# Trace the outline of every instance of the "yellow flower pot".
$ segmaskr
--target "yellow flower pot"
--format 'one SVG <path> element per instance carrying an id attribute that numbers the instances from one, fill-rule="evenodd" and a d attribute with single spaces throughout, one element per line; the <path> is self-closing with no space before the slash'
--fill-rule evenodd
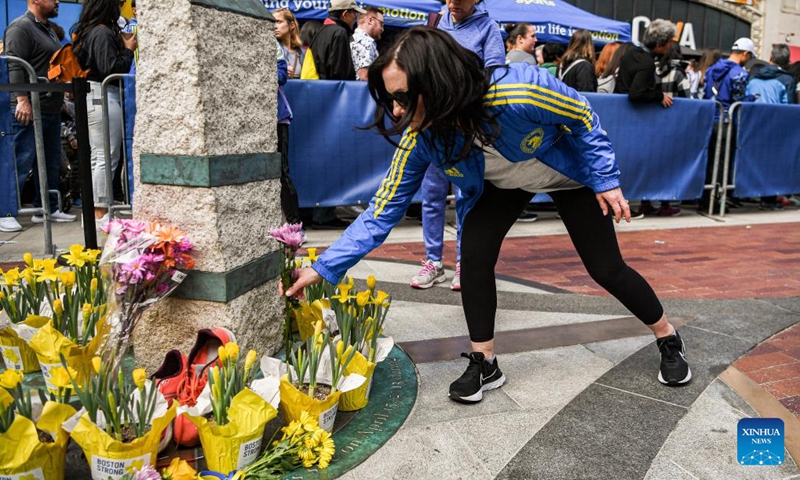
<path id="1" fill-rule="evenodd" d="M 61 423 L 76 413 L 71 406 L 53 402 L 47 402 L 44 406 L 41 416 L 36 425 L 29 419 L 18 415 L 8 430 L 0 436 L 0 478 L 25 479 L 63 480 L 66 451 L 69 438 L 69 434 L 61 428 Z M 39 441 L 37 427 L 52 434 L 55 441 L 51 443 L 43 443 Z"/>
<path id="2" fill-rule="evenodd" d="M 245 467 L 254 462 L 260 454 L 264 429 L 267 423 L 278 415 L 276 409 L 260 396 L 251 390 L 245 389 L 232 398 L 228 413 L 229 422 L 225 425 L 221 426 L 201 416 L 196 416 L 184 413 L 197 428 L 208 469 L 226 474 Z"/>
<path id="3" fill-rule="evenodd" d="M 306 411 L 315 418 L 316 418 L 320 427 L 328 432 L 332 432 L 341 394 L 339 391 L 331 394 L 324 400 L 319 400 L 305 394 L 300 391 L 288 380 L 288 376 L 284 375 L 281 379 L 280 386 L 280 405 L 284 418 L 287 423 L 295 420 L 299 421 L 302 412 Z"/>
<path id="4" fill-rule="evenodd" d="M 345 375 L 358 374 L 363 376 L 367 379 L 361 386 L 353 390 L 342 393 L 339 405 L 339 410 L 344 411 L 354 411 L 362 409 L 368 404 L 373 378 L 373 374 L 377 364 L 369 361 L 364 355 L 359 352 L 355 352 L 353 357 L 345 370 Z"/>
<path id="5" fill-rule="evenodd" d="M 39 361 L 36 354 L 26 341 L 18 335 L 16 331 L 11 327 L 0 329 L 0 353 L 7 368 L 15 370 L 20 370 L 24 373 L 38 372 L 40 369 Z M 39 329 L 45 325 L 50 321 L 49 317 L 31 315 L 19 324 L 24 325 L 32 328 Z"/>
<path id="6" fill-rule="evenodd" d="M 97 333 L 85 347 L 80 347 L 54 328 L 52 320 L 43 325 L 30 341 L 30 346 L 36 354 L 42 371 L 46 386 L 50 390 L 55 391 L 56 387 L 52 382 L 52 375 L 49 371 L 53 368 L 62 366 L 60 355 L 63 354 L 69 367 L 73 368 L 77 373 L 77 380 L 79 384 L 93 369 L 91 361 L 99 349 L 101 343 L 108 333 L 108 329 L 103 318 L 96 325 Z"/>
<path id="7" fill-rule="evenodd" d="M 157 452 L 163 431 L 169 426 L 176 414 L 177 404 L 174 404 L 162 415 L 153 419 L 151 430 L 142 437 L 136 439 L 129 443 L 123 443 L 116 440 L 92 422 L 87 413 L 83 414 L 72 431 L 71 436 L 84 452 L 90 466 L 93 480 L 119 480 L 135 468 L 140 469 L 145 465 L 156 465 Z"/>

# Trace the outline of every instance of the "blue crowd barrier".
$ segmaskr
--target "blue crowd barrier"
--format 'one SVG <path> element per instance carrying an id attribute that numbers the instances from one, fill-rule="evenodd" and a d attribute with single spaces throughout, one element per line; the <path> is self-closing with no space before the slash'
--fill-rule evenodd
<path id="1" fill-rule="evenodd" d="M 777 105 L 757 103 L 743 103 L 736 108 L 740 113 L 735 146 L 735 158 L 733 166 L 735 173 L 735 185 L 734 194 L 739 197 L 756 197 L 796 193 L 800 192 L 800 138 L 797 133 L 800 122 L 800 107 L 793 105 Z"/>
<path id="2" fill-rule="evenodd" d="M 586 94 L 587 98 L 599 116 L 601 124 L 611 140 L 622 175 L 622 188 L 627 198 L 657 200 L 685 200 L 701 198 L 708 159 L 708 147 L 713 128 L 715 102 L 675 98 L 672 107 L 664 109 L 661 105 L 645 104 L 631 104 L 626 95 Z"/>
<path id="3" fill-rule="evenodd" d="M 13 135 L 11 120 L 13 113 L 10 106 L 10 91 L 0 91 L 0 113 L 0 216 L 10 214 L 16 218 L 18 210 L 17 190 L 14 160 Z M 0 84 L 9 84 L 8 71 L 8 64 L 5 56 L 0 56 Z"/>
<path id="4" fill-rule="evenodd" d="M 364 83 L 335 81 L 293 81 L 287 83 L 284 89 L 295 115 L 290 129 L 289 154 L 292 178 L 297 188 L 301 207 L 345 205 L 369 202 L 388 168 L 394 149 L 386 140 L 372 132 L 355 129 L 371 122 L 376 108 Z M 586 96 L 600 117 L 602 125 L 612 140 L 622 174 L 623 189 L 627 198 L 661 200 L 700 198 L 703 190 L 709 140 L 712 132 L 714 103 L 709 101 L 677 99 L 672 108 L 665 109 L 659 105 L 633 105 L 622 95 L 605 95 L 591 94 Z"/>
<path id="5" fill-rule="evenodd" d="M 394 149 L 384 138 L 372 132 L 358 129 L 372 123 L 376 105 L 369 95 L 365 82 L 323 81 L 296 81 L 292 80 L 283 87 L 293 112 L 289 143 L 290 175 L 296 186 L 301 207 L 367 204 L 375 193 L 388 168 Z"/>

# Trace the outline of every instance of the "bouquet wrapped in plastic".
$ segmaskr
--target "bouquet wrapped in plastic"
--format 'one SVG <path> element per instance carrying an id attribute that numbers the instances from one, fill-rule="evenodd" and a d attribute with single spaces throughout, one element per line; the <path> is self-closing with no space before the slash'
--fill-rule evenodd
<path id="1" fill-rule="evenodd" d="M 111 330 L 102 348 L 102 356 L 113 366 L 118 365 L 130 344 L 134 329 L 144 311 L 167 296 L 182 282 L 186 275 L 182 270 L 192 269 L 195 261 L 190 254 L 193 247 L 184 232 L 171 226 L 150 222 L 113 219 L 103 230 L 109 235 L 100 262 L 109 291 L 108 295 L 109 309 L 108 320 Z"/>

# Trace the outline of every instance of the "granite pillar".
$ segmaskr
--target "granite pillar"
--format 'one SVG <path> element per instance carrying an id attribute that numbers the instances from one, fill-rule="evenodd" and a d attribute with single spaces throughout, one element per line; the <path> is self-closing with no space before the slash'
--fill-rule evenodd
<path id="1" fill-rule="evenodd" d="M 188 354 L 199 328 L 226 327 L 234 333 L 243 350 L 252 349 L 271 354 L 280 347 L 283 304 L 277 293 L 278 256 L 276 242 L 268 239 L 268 228 L 283 223 L 280 205 L 280 159 L 277 149 L 276 110 L 277 97 L 276 44 L 271 14 L 256 0 L 138 0 L 140 58 L 137 73 L 137 113 L 134 141 L 134 169 L 135 173 L 134 218 L 168 223 L 186 231 L 195 246 L 196 267 L 173 296 L 151 310 L 136 328 L 134 346 L 137 362 L 153 372 L 169 349 L 178 349 Z"/>

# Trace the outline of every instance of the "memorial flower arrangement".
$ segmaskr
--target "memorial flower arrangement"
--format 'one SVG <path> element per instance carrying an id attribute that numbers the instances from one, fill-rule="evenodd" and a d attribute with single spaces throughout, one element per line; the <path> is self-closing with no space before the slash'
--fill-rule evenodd
<path id="1" fill-rule="evenodd" d="M 133 332 L 144 311 L 167 296 L 182 282 L 186 274 L 181 271 L 194 268 L 194 260 L 191 255 L 193 246 L 184 232 L 177 228 L 153 222 L 148 223 L 143 221 L 114 219 L 102 230 L 109 235 L 100 262 L 107 281 L 110 323 L 112 327 L 109 337 L 103 347 L 103 358 L 117 366 L 130 344 Z"/>
<path id="2" fill-rule="evenodd" d="M 236 474 L 233 479 L 279 480 L 282 475 L 291 471 L 302 465 L 305 469 L 316 465 L 321 469 L 327 468 L 335 452 L 335 443 L 330 433 L 320 428 L 313 416 L 304 411 L 298 420 L 292 421 L 278 432 L 283 434 L 281 439 L 273 441 L 264 453 L 253 463 Z"/>
<path id="3" fill-rule="evenodd" d="M 226 474 L 232 471 L 243 468 L 255 461 L 261 450 L 262 437 L 266 424 L 277 416 L 278 394 L 277 380 L 267 379 L 253 380 L 258 371 L 256 351 L 251 350 L 242 358 L 238 344 L 229 342 L 218 348 L 218 364 L 209 367 L 207 383 L 194 406 L 181 406 L 180 410 L 197 428 L 200 440 L 209 469 Z"/>
<path id="4" fill-rule="evenodd" d="M 0 348 L 8 366 L 28 372 L 37 370 L 40 363 L 49 382 L 48 367 L 59 364 L 59 354 L 63 353 L 69 357 L 81 356 L 74 348 L 86 348 L 95 336 L 105 309 L 105 296 L 101 285 L 97 257 L 101 254 L 99 250 L 84 249 L 81 245 L 73 245 L 66 257 L 69 267 L 57 266 L 57 259 L 33 259 L 30 253 L 24 254 L 25 268 L 21 273 L 17 268 L 4 273 L 0 288 L 0 304 L 14 325 L 0 331 Z M 45 348 L 29 350 L 37 343 Z M 44 338 L 34 341 L 44 329 Z M 79 367 L 80 362 L 71 358 L 70 362 Z M 43 329 L 48 323 L 52 318 L 52 326 Z M 85 356 L 91 359 L 92 351 Z"/>
<path id="5" fill-rule="evenodd" d="M 175 417 L 176 406 L 168 407 L 167 403 L 152 381 L 148 379 L 144 369 L 136 368 L 127 376 L 121 367 L 108 366 L 97 356 L 92 359 L 92 372 L 80 380 L 75 376 L 70 377 L 73 389 L 83 408 L 65 423 L 65 427 L 84 452 L 92 471 L 93 478 L 122 479 L 136 469 L 140 470 L 146 465 L 154 465 L 162 433 Z"/>
<path id="6" fill-rule="evenodd" d="M 303 233 L 302 224 L 291 224 L 287 223 L 279 227 L 275 228 L 269 230 L 269 236 L 279 242 L 280 246 L 280 272 L 281 284 L 284 290 L 289 288 L 294 283 L 296 264 L 295 257 L 298 250 L 305 240 L 305 234 Z M 285 306 L 285 316 L 283 332 L 284 338 L 284 344 L 287 352 L 291 351 L 292 337 L 292 327 L 293 311 L 298 307 L 298 301 L 292 298 L 284 296 Z"/>
<path id="7" fill-rule="evenodd" d="M 0 477 L 23 478 L 38 471 L 47 478 L 63 478 L 65 456 L 69 437 L 60 425 L 76 411 L 66 403 L 69 399 L 69 380 L 64 381 L 66 370 L 58 372 L 60 385 L 55 394 L 51 394 L 54 401 L 43 400 L 43 407 L 37 418 L 34 418 L 34 411 L 29 391 L 24 391 L 22 385 L 23 375 L 21 371 L 8 369 L 0 374 Z M 42 478 L 35 476 L 29 478 Z"/>

